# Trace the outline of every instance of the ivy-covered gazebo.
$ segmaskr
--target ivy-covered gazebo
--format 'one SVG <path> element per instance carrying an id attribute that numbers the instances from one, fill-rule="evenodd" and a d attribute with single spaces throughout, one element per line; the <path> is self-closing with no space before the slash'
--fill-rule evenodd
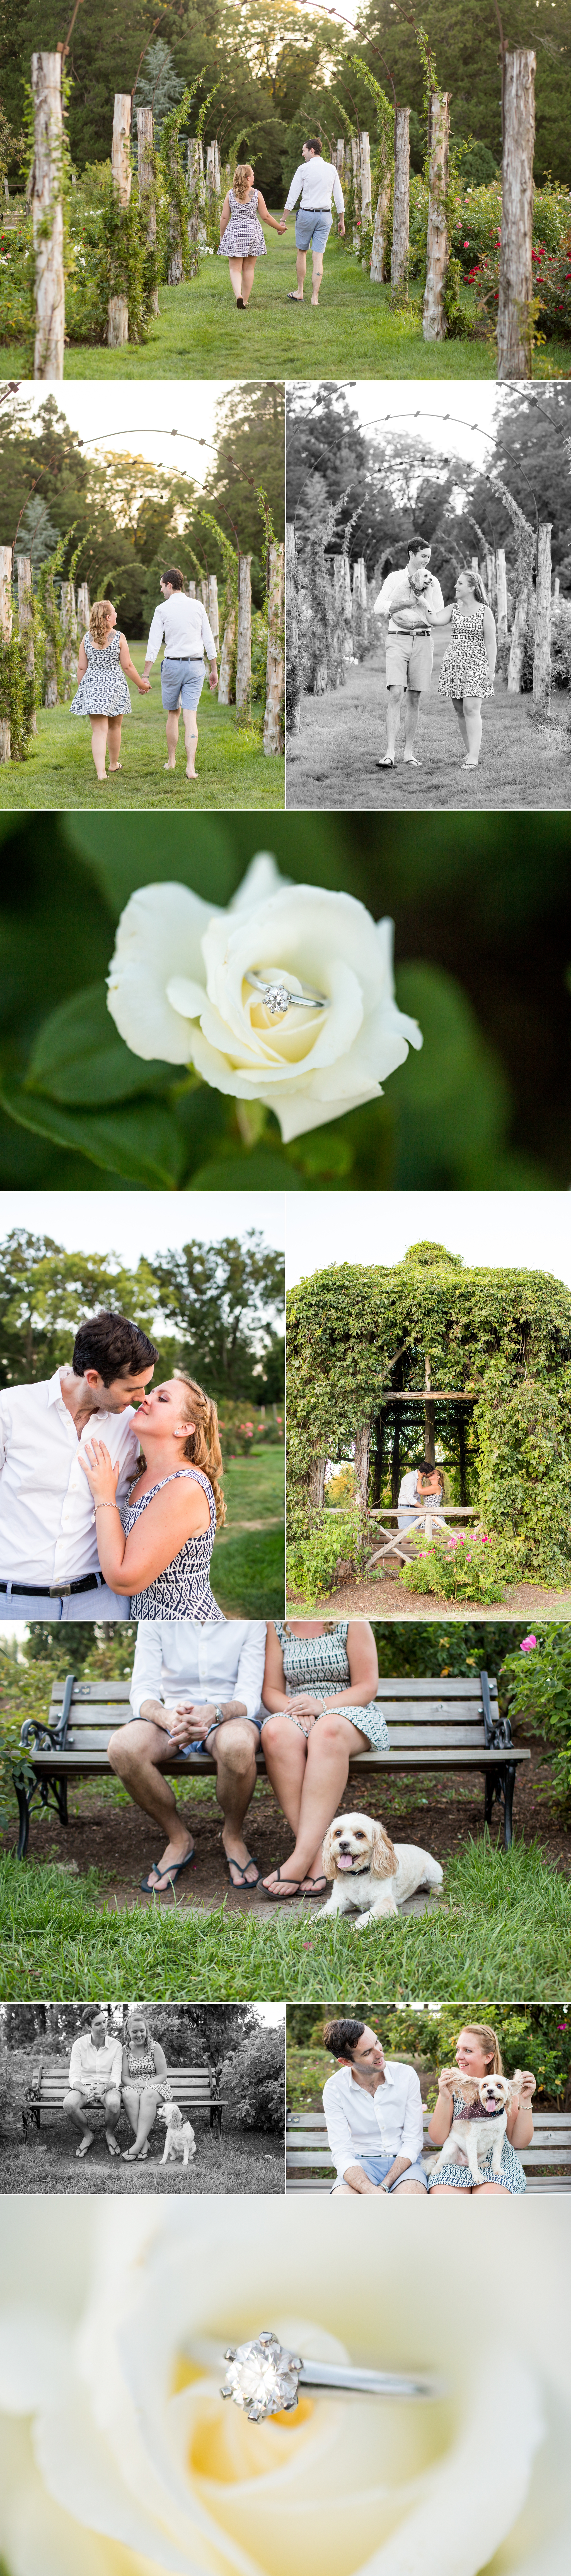
<path id="1" fill-rule="evenodd" d="M 502 1543 L 506 1575 L 553 1584 L 568 1583 L 571 1560 L 571 1290 L 541 1270 L 471 1268 L 441 1245 L 425 1242 L 413 1245 L 395 1267 L 341 1264 L 301 1281 L 288 1297 L 288 1489 L 295 1520 L 311 1523 L 324 1505 L 326 1467 L 353 1456 L 361 1508 L 396 1507 L 402 1474 L 423 1462 L 443 1465 L 450 1505 L 474 1508 Z"/>

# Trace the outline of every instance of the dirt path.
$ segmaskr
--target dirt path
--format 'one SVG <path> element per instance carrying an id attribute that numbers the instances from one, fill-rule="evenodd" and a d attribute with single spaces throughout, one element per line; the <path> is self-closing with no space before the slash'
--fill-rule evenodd
<path id="1" fill-rule="evenodd" d="M 383 653 L 377 649 L 363 665 L 348 667 L 344 687 L 323 698 L 302 698 L 300 736 L 287 743 L 287 807 L 428 810 L 566 806 L 571 800 L 571 737 L 567 732 L 561 744 L 552 725 L 540 733 L 531 723 L 532 697 L 508 695 L 506 681 L 496 679 L 494 699 L 482 705 L 483 739 L 478 770 L 464 773 L 461 765 L 464 755 L 452 704 L 438 696 L 438 668 L 445 646 L 439 637 L 435 650 L 431 690 L 422 694 L 419 726 L 414 748 L 421 768 L 403 764 L 404 731 L 402 717 L 395 770 L 380 770 L 376 764 L 386 751 L 386 694 Z M 555 692 L 554 711 L 557 717 L 558 696 Z M 561 714 L 567 703 L 562 692 Z"/>
<path id="2" fill-rule="evenodd" d="M 447 1619 L 459 1622 L 476 1618 L 492 1622 L 500 1617 L 552 1619 L 566 1623 L 571 1617 L 571 1589 L 547 1590 L 531 1584 L 507 1585 L 501 1602 L 492 1604 L 445 1601 L 432 1594 L 410 1594 L 398 1578 L 386 1576 L 377 1581 L 341 1585 L 314 1606 L 316 1615 L 387 1620 L 434 1620 L 445 1614 Z M 289 1599 L 290 1613 L 301 1618 L 305 1615 L 304 1605 L 292 1595 Z"/>

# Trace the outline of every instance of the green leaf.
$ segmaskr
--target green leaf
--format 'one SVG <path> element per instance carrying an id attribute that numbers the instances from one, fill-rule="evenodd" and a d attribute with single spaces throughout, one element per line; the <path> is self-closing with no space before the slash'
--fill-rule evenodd
<path id="1" fill-rule="evenodd" d="M 145 1061 L 133 1054 L 118 1034 L 108 1010 L 104 983 L 97 982 L 71 997 L 52 1012 L 39 1031 L 31 1057 L 27 1078 L 28 1087 L 64 1104 L 93 1107 L 106 1105 L 173 1085 L 173 1067 Z"/>
<path id="2" fill-rule="evenodd" d="M 62 817 L 68 851 L 87 864 L 115 919 L 119 917 L 131 894 L 146 883 L 180 881 L 215 906 L 225 907 L 245 872 L 226 824 L 205 816 L 171 812 L 166 831 L 163 818 L 151 812 L 97 816 L 81 810 Z M 261 829 L 251 843 L 254 849 L 265 844 L 266 831 Z"/>
<path id="3" fill-rule="evenodd" d="M 156 1103 L 144 1103 L 99 1117 L 64 1110 L 24 1089 L 22 1085 L 3 1077 L 0 1093 L 0 1103 L 10 1117 L 33 1132 L 81 1153 L 104 1170 L 114 1172 L 134 1186 L 175 1189 L 181 1180 L 185 1163 L 185 1145 L 173 1115 Z"/>
<path id="4" fill-rule="evenodd" d="M 261 1147 L 253 1150 L 244 1149 L 241 1155 L 238 1149 L 221 1155 L 219 1160 L 213 1159 L 195 1170 L 187 1184 L 190 1189 L 280 1189 L 303 1189 L 306 1185 L 304 1177 L 295 1171 L 279 1153 Z"/>

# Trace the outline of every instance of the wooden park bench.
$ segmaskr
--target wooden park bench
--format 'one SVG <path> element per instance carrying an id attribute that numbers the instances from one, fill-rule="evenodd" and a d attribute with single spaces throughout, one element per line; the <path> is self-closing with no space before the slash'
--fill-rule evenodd
<path id="1" fill-rule="evenodd" d="M 571 2191 L 571 2113 L 534 2112 L 534 2138 L 529 2147 L 515 2151 L 524 2169 L 528 2191 Z M 286 2170 L 288 2191 L 329 2191 L 335 2171 L 334 2160 L 328 2144 L 324 2113 L 288 2113 L 286 2125 Z M 427 2140 L 429 2113 L 424 2111 L 425 2145 L 421 2159 L 427 2174 L 436 2161 L 439 2151 Z"/>
<path id="2" fill-rule="evenodd" d="M 416 1775 L 422 1772 L 466 1774 L 480 1771 L 485 1781 L 484 1820 L 490 1825 L 494 1798 L 503 1803 L 505 1848 L 511 1845 L 513 1798 L 517 1764 L 530 1762 L 529 1750 L 512 1745 L 510 1721 L 499 1713 L 496 1681 L 483 1671 L 478 1675 L 439 1679 L 381 1678 L 376 1692 L 387 1720 L 390 1750 L 366 1751 L 350 1756 L 350 1775 L 376 1773 Z M 18 1858 L 26 1856 L 32 1802 L 38 1797 L 41 1807 L 54 1806 L 63 1825 L 68 1825 L 67 1780 L 108 1776 L 108 1737 L 130 1717 L 128 1682 L 81 1682 L 71 1674 L 54 1684 L 48 1720 L 27 1718 L 22 1728 L 20 1761 L 12 1767 L 20 1817 Z M 174 1751 L 166 1766 L 169 1776 L 185 1778 L 216 1773 L 213 1756 L 190 1753 L 188 1758 Z M 266 1777 L 262 1750 L 256 1756 L 258 1773 Z"/>
<path id="3" fill-rule="evenodd" d="M 226 2098 L 219 2096 L 212 2071 L 208 2066 L 188 2068 L 167 2066 L 167 2074 L 174 2100 L 178 2103 L 185 2118 L 189 2116 L 193 2124 L 197 2112 L 208 2111 L 210 2130 L 220 2137 L 222 2130 L 222 2114 Z M 65 2064 L 42 2058 L 32 2073 L 28 2090 L 21 2107 L 25 2142 L 30 2121 L 40 2130 L 42 2114 L 53 2113 L 61 2115 L 63 2102 L 69 2090 L 69 2057 Z"/>

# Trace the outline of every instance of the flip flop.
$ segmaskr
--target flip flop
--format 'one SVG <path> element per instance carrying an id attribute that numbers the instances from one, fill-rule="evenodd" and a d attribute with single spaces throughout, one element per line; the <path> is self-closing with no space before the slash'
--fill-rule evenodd
<path id="1" fill-rule="evenodd" d="M 377 760 L 376 766 L 382 769 L 387 768 L 394 769 L 395 765 L 394 757 L 388 755 L 381 759 Z"/>
<path id="2" fill-rule="evenodd" d="M 301 1883 L 303 1895 L 311 1899 L 316 1896 L 320 1896 L 327 1892 L 329 1881 L 322 1875 L 316 1879 L 309 1879 Z"/>
<path id="3" fill-rule="evenodd" d="M 243 1869 L 232 1856 L 228 1856 L 224 1851 L 224 1858 L 226 1873 L 232 1886 L 237 1887 L 241 1884 L 247 1887 L 254 1887 L 262 1882 L 262 1876 L 256 1856 L 250 1854 L 248 1862 Z M 258 1873 L 256 1879 L 247 1879 L 245 1870 L 253 1865 Z M 238 1880 L 233 1879 L 231 1875 L 232 1868 L 238 1872 Z"/>
<path id="4" fill-rule="evenodd" d="M 87 2143 L 81 2142 L 78 2148 L 75 2152 L 76 2160 L 83 2160 L 89 2151 L 90 2146 L 93 2142 L 93 2138 L 91 2136 Z"/>
<path id="5" fill-rule="evenodd" d="M 288 291 L 287 300 L 294 301 L 299 304 L 303 303 L 303 298 L 301 298 L 293 291 Z"/>
<path id="6" fill-rule="evenodd" d="M 195 1848 L 194 1843 L 189 1852 L 180 1863 L 167 1865 L 161 1870 L 159 1864 L 152 1862 L 150 1866 L 167 1881 L 165 1887 L 157 1887 L 148 1879 L 141 1879 L 140 1884 L 142 1891 L 154 1894 L 166 1894 L 168 1885 L 173 1884 L 180 1874 L 188 1867 L 195 1857 Z"/>
<path id="7" fill-rule="evenodd" d="M 112 2141 L 105 2135 L 105 2141 L 108 2151 L 111 2157 L 121 2157 L 122 2151 L 114 2138 Z"/>
<path id="8" fill-rule="evenodd" d="M 283 1889 L 287 1890 L 287 1895 L 301 1892 L 303 1882 L 300 1880 L 295 1881 L 291 1879 L 287 1879 L 281 1880 L 281 1868 L 278 1868 L 275 1874 Z M 282 1897 L 278 1895 L 277 1891 L 267 1888 L 265 1891 L 266 1895 L 270 1901 L 280 1902 L 284 1901 Z"/>

